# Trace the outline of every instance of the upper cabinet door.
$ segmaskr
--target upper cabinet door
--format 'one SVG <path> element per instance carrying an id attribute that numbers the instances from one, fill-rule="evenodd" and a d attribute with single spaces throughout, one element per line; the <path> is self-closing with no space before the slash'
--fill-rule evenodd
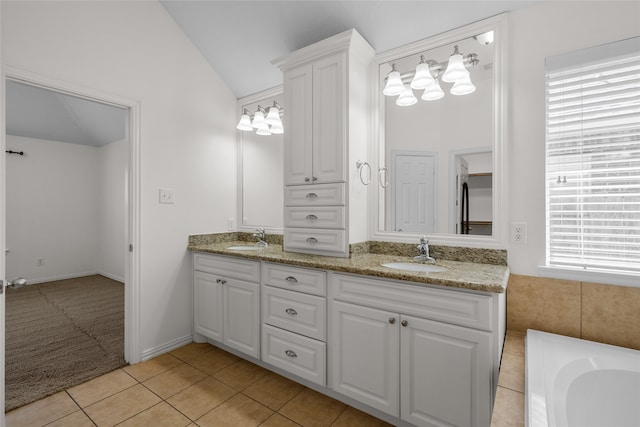
<path id="1" fill-rule="evenodd" d="M 286 71 L 284 77 L 284 152 L 284 185 L 311 184 L 313 176 L 312 169 L 312 105 L 312 65 L 308 64 Z"/>
<path id="2" fill-rule="evenodd" d="M 345 163 L 346 151 L 346 124 L 345 126 L 347 103 L 346 70 L 346 53 L 340 53 L 321 59 L 313 63 L 313 178 L 315 183 L 340 182 L 346 182 L 346 167 Z"/>

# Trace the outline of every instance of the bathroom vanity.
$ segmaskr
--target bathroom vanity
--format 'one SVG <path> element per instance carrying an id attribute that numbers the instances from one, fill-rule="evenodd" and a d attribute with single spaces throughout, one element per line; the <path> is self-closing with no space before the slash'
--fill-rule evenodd
<path id="1" fill-rule="evenodd" d="M 201 239 L 191 243 L 189 249 L 194 252 L 194 341 L 207 341 L 397 425 L 434 426 L 438 425 L 479 426 L 489 425 L 496 387 L 505 330 L 505 294 L 509 271 L 505 265 L 484 264 L 438 259 L 437 263 L 444 271 L 427 273 L 382 267 L 384 263 L 411 262 L 407 256 L 366 253 L 340 258 L 285 252 L 279 244 L 264 248 L 252 248 L 253 243 L 237 241 L 207 243 Z"/>

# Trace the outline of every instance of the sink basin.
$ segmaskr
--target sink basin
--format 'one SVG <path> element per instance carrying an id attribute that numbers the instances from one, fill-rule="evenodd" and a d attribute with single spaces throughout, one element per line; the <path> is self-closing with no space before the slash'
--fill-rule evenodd
<path id="1" fill-rule="evenodd" d="M 237 246 L 232 246 L 225 248 L 228 250 L 248 251 L 257 250 L 264 248 L 262 247 L 251 245 L 239 245 Z"/>
<path id="2" fill-rule="evenodd" d="M 419 272 L 441 272 L 446 271 L 446 268 L 434 265 L 429 264 L 425 264 L 402 262 L 391 262 L 389 263 L 382 263 L 381 265 L 384 267 L 400 270 Z"/>

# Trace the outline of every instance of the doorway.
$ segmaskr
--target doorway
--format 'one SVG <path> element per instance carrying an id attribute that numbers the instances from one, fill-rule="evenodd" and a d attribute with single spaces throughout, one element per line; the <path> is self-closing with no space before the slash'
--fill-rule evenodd
<path id="1" fill-rule="evenodd" d="M 436 154 L 424 152 L 397 152 L 392 152 L 393 200 L 394 211 L 392 211 L 394 231 L 405 232 L 429 233 L 434 231 L 435 225 L 436 200 L 435 196 L 436 186 Z"/>

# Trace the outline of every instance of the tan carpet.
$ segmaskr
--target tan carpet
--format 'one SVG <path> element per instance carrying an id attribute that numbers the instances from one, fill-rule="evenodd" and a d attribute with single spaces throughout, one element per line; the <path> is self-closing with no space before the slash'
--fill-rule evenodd
<path id="1" fill-rule="evenodd" d="M 99 275 L 79 278 L 63 280 L 28 286 L 20 289 L 8 289 L 6 297 L 6 397 L 5 410 L 8 411 L 81 383 L 126 365 L 124 358 L 124 284 Z"/>

